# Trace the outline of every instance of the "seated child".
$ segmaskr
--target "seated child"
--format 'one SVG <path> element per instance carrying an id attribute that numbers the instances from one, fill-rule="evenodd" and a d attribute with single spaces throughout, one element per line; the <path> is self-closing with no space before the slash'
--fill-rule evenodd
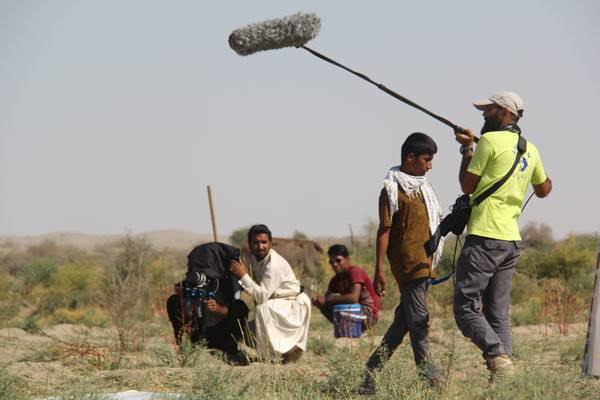
<path id="1" fill-rule="evenodd" d="M 327 292 L 323 295 L 313 297 L 312 302 L 329 321 L 333 323 L 333 307 L 338 304 L 353 304 L 357 303 L 361 305 L 361 313 L 367 317 L 363 327 L 367 329 L 375 325 L 378 319 L 379 305 L 379 299 L 375 292 L 372 282 L 366 273 L 362 268 L 356 266 L 350 265 L 349 253 L 345 245 L 335 244 L 329 248 L 328 253 L 330 264 L 336 274 L 330 281 Z"/>

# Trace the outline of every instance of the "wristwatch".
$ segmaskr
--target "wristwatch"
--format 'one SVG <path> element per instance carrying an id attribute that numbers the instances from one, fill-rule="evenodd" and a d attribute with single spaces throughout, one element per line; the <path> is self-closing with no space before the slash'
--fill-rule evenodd
<path id="1" fill-rule="evenodd" d="M 473 149 L 473 146 L 471 145 L 461 145 L 459 149 L 460 153 L 463 155 L 468 152 L 471 151 L 472 153 Z"/>

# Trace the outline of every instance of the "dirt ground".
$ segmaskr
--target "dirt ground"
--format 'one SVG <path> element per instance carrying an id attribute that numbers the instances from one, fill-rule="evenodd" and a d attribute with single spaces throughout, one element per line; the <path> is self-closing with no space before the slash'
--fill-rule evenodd
<path id="1" fill-rule="evenodd" d="M 133 390 L 169 393 L 185 393 L 191 389 L 199 368 L 215 368 L 220 371 L 224 368 L 251 378 L 258 370 L 284 370 L 294 375 L 311 376 L 318 380 L 327 379 L 328 359 L 343 351 L 350 350 L 355 358 L 349 361 L 359 371 L 370 353 L 376 346 L 390 321 L 380 321 L 378 328 L 359 339 L 333 338 L 330 324 L 315 312 L 312 321 L 308 352 L 294 365 L 269 365 L 254 363 L 246 367 L 230 367 L 223 362 L 220 354 L 205 349 L 177 352 L 168 323 L 157 323 L 140 330 L 139 339 L 134 348 L 124 352 L 118 351 L 116 330 L 109 328 L 91 328 L 80 325 L 56 325 L 34 334 L 14 328 L 0 330 L 0 364 L 6 365 L 8 373 L 17 379 L 20 392 L 27 397 L 40 397 L 68 393 L 78 388 L 88 392 L 105 393 Z M 560 369 L 576 374 L 580 367 L 587 325 L 583 324 L 571 325 L 568 335 L 561 335 L 553 326 L 521 326 L 513 329 L 515 353 L 514 358 L 519 368 Z M 438 359 L 446 356 L 450 351 L 453 355 L 453 379 L 459 380 L 473 377 L 484 382 L 487 378 L 487 372 L 476 347 L 460 335 L 451 321 L 434 320 L 431 339 L 433 355 Z M 405 353 L 405 360 L 410 360 L 410 347 L 405 341 L 397 353 Z M 600 382 L 591 380 L 592 391 L 600 394 Z M 407 362 L 402 368 L 415 369 L 411 362 Z"/>

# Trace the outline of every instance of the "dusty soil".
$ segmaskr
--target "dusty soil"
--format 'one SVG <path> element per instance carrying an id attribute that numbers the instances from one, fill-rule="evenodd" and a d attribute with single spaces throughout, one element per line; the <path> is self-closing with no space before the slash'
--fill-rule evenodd
<path id="1" fill-rule="evenodd" d="M 330 327 L 320 315 L 314 315 L 308 352 L 294 365 L 276 366 L 254 363 L 248 367 L 230 367 L 225 365 L 220 354 L 206 349 L 185 355 L 177 354 L 168 324 L 159 324 L 146 328 L 135 349 L 123 352 L 118 350 L 117 332 L 110 328 L 91 328 L 80 325 L 56 325 L 34 334 L 16 328 L 0 329 L 0 359 L 10 374 L 17 378 L 23 392 L 29 396 L 46 396 L 69 392 L 77 386 L 104 393 L 132 390 L 162 392 L 184 392 L 190 388 L 198 368 L 224 367 L 242 371 L 249 378 L 258 370 L 283 368 L 297 373 L 314 375 L 315 379 L 325 379 L 327 358 L 340 349 L 352 349 L 359 359 L 353 360 L 359 369 L 378 342 L 390 321 L 382 320 L 377 328 L 360 339 L 333 339 Z M 586 324 L 574 324 L 566 336 L 560 335 L 554 326 L 522 326 L 513 329 L 516 365 L 523 367 L 534 364 L 540 368 L 559 368 L 578 369 L 585 339 Z M 487 374 L 478 350 L 447 322 L 438 320 L 433 323 L 431 340 L 434 357 L 441 358 L 451 347 L 455 348 L 456 379 L 474 376 L 484 380 Z M 411 351 L 405 342 L 401 347 L 405 351 Z"/>

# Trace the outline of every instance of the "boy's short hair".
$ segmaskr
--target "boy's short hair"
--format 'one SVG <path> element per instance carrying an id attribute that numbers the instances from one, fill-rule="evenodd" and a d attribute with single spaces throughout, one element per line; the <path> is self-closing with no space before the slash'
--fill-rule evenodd
<path id="1" fill-rule="evenodd" d="M 248 231 L 247 238 L 248 242 L 250 242 L 254 236 L 255 236 L 259 234 L 267 234 L 269 241 L 272 241 L 272 236 L 271 232 L 267 226 L 263 224 L 256 224 L 258 225 L 253 225 Z"/>
<path id="2" fill-rule="evenodd" d="M 349 257 L 349 252 L 345 245 L 339 244 L 335 244 L 329 247 L 327 254 L 330 257 L 338 256 Z"/>
<path id="3" fill-rule="evenodd" d="M 433 155 L 437 152 L 437 146 L 433 139 L 427 135 L 420 132 L 416 132 L 409 135 L 404 142 L 401 149 L 401 158 L 403 162 L 408 154 L 412 153 L 417 157 L 424 154 Z"/>

